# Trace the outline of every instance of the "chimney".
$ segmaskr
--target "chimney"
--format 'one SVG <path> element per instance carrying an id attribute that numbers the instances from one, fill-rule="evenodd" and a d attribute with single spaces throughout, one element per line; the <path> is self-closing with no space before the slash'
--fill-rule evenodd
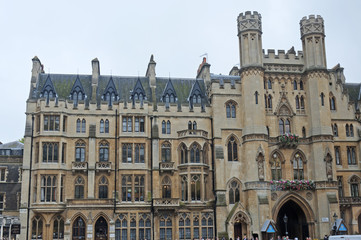
<path id="1" fill-rule="evenodd" d="M 99 60 L 96 58 L 92 60 L 92 95 L 91 100 L 94 101 L 96 100 L 96 96 L 98 84 L 100 73 L 100 69 Z"/>
<path id="2" fill-rule="evenodd" d="M 154 61 L 154 57 L 152 53 L 150 60 L 148 64 L 148 67 L 146 73 L 146 77 L 150 78 L 149 79 L 149 83 L 151 87 L 156 87 L 156 74 L 155 70 L 156 62 Z"/>
<path id="3" fill-rule="evenodd" d="M 229 75 L 234 76 L 239 76 L 239 70 L 237 66 L 235 66 L 230 70 Z"/>
<path id="4" fill-rule="evenodd" d="M 29 99 L 31 96 L 34 88 L 36 88 L 39 78 L 39 74 L 42 73 L 44 73 L 43 68 L 43 64 L 42 66 L 41 62 L 37 56 L 35 56 L 32 60 L 33 65 L 32 63 L 31 78 L 31 86 L 30 88 Z"/>
<path id="5" fill-rule="evenodd" d="M 210 67 L 211 65 L 206 61 L 206 57 L 203 57 L 203 60 L 201 64 L 200 64 L 198 69 L 196 78 L 200 78 L 204 80 L 205 83 L 209 83 L 210 81 Z"/>

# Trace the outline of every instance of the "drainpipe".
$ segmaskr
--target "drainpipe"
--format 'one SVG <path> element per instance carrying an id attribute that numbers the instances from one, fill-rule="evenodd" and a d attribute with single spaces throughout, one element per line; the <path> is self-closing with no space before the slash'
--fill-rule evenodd
<path id="1" fill-rule="evenodd" d="M 115 137 L 114 135 L 115 143 L 115 173 L 114 184 L 115 188 L 114 197 L 114 207 L 113 212 L 115 215 L 116 209 L 116 205 L 117 187 L 117 163 L 118 159 L 117 161 L 118 154 L 117 156 L 118 148 L 118 143 L 117 139 L 118 131 L 118 123 L 117 119 L 118 112 L 116 108 L 115 115 Z"/>
<path id="2" fill-rule="evenodd" d="M 27 240 L 29 235 L 29 229 L 30 211 L 31 191 L 31 187 L 32 169 L 32 164 L 33 146 L 33 141 L 34 135 L 33 137 L 34 127 L 34 116 L 32 113 L 32 124 L 31 137 L 31 141 L 30 158 L 29 176 L 28 189 L 28 198 L 27 215 L 27 223 L 26 240 Z"/>
<path id="3" fill-rule="evenodd" d="M 152 235 L 152 239 L 154 240 L 154 231 L 155 233 L 154 226 L 154 211 L 153 194 L 153 148 L 152 150 L 153 142 L 153 127 L 152 129 L 153 116 L 150 116 L 150 123 L 151 131 L 150 138 L 151 142 L 150 151 L 151 149 L 150 153 L 151 171 L 151 206 L 152 224 L 152 230 L 153 228 Z"/>
<path id="4" fill-rule="evenodd" d="M 214 134 L 213 123 L 213 119 L 212 117 L 210 118 L 211 122 L 211 135 L 212 141 L 211 145 L 212 159 L 212 188 L 215 200 L 214 207 L 214 223 L 215 235 L 215 239 L 217 236 L 217 216 L 216 212 L 217 212 L 216 206 L 217 202 L 217 197 L 215 189 L 215 164 L 214 147 Z"/>

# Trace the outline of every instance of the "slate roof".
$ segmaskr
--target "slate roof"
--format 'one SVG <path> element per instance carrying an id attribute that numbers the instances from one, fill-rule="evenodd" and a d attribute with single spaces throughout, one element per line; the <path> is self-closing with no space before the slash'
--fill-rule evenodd
<path id="1" fill-rule="evenodd" d="M 7 143 L 3 144 L 0 144 L 0 149 L 22 149 L 24 148 L 24 144 L 18 141 L 14 141 L 12 142 Z"/>
<path id="2" fill-rule="evenodd" d="M 360 83 L 345 83 L 344 86 L 347 90 L 349 95 L 350 100 L 356 102 L 360 99 L 360 95 L 361 85 Z"/>
<path id="3" fill-rule="evenodd" d="M 56 92 L 54 88 L 53 84 L 49 75 L 48 76 L 46 79 L 45 84 L 44 84 L 42 89 L 41 94 L 44 95 L 44 91 L 48 91 L 48 92 L 52 91 L 54 94 L 55 96 L 56 94 Z"/>
<path id="4" fill-rule="evenodd" d="M 121 76 L 117 76 L 101 75 L 99 76 L 96 100 L 101 102 L 101 98 L 105 92 L 111 78 L 112 78 L 115 87 L 120 101 L 129 101 L 137 83 L 138 79 L 146 95 L 148 101 L 152 102 L 156 100 L 159 102 L 163 94 L 169 78 L 156 77 L 156 84 L 155 99 L 152 95 L 151 89 L 149 85 L 149 77 Z M 62 74 L 50 74 L 40 73 L 38 85 L 32 98 L 41 98 L 40 94 L 45 84 L 46 80 L 49 76 L 59 99 L 69 99 L 70 94 L 77 78 L 78 78 L 85 93 L 88 99 L 92 99 L 92 75 Z M 202 92 L 202 102 L 209 102 L 205 96 L 205 87 L 203 79 L 187 78 L 172 78 L 171 83 L 175 90 L 179 104 L 183 104 L 188 103 L 187 99 L 196 80 L 198 80 L 199 88 Z"/>

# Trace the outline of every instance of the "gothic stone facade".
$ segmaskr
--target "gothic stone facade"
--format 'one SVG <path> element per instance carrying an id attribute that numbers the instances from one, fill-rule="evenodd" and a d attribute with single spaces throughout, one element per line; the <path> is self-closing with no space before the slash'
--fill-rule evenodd
<path id="1" fill-rule="evenodd" d="M 359 134 L 360 123 L 359 100 L 360 84 L 348 84 L 339 65 L 329 70 L 326 65 L 324 23 L 320 16 L 305 17 L 300 22 L 303 51 L 296 52 L 293 48 L 287 51 L 262 50 L 261 14 L 248 12 L 238 16 L 238 35 L 240 46 L 240 69 L 234 66 L 228 75 L 217 75 L 210 73 L 210 65 L 205 58 L 199 67 L 196 79 L 168 78 L 156 77 L 155 62 L 152 55 L 145 77 L 101 76 L 98 58 L 92 61 L 92 75 L 46 74 L 39 59 L 34 57 L 29 97 L 27 101 L 23 179 L 22 196 L 30 195 L 30 202 L 24 197 L 21 204 L 22 239 L 97 239 L 184 239 L 221 236 L 255 235 L 264 240 L 270 223 L 279 234 L 286 234 L 303 239 L 308 236 L 316 238 L 330 233 L 336 218 L 342 218 L 349 234 L 360 232 L 361 201 L 359 197 L 360 177 L 359 157 L 360 153 Z M 288 230 L 283 220 L 285 214 L 288 218 Z"/>

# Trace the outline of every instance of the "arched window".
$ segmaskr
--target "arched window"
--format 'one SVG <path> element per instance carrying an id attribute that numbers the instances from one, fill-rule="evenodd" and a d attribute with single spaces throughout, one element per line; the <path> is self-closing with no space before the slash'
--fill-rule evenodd
<path id="1" fill-rule="evenodd" d="M 168 119 L 166 127 L 166 133 L 169 134 L 171 133 L 171 123 Z"/>
<path id="2" fill-rule="evenodd" d="M 187 146 L 186 148 L 185 144 L 182 144 L 180 148 L 180 152 L 181 164 L 188 163 L 188 155 Z"/>
<path id="3" fill-rule="evenodd" d="M 350 137 L 349 125 L 347 123 L 345 129 L 346 127 L 346 137 Z"/>
<path id="4" fill-rule="evenodd" d="M 331 97 L 330 100 L 330 110 L 336 110 L 336 101 L 335 97 Z"/>
<path id="5" fill-rule="evenodd" d="M 279 122 L 279 127 L 280 135 L 282 135 L 286 132 L 284 132 L 284 127 L 285 127 L 283 119 L 280 119 Z"/>
<path id="6" fill-rule="evenodd" d="M 119 214 L 119 216 L 115 223 L 115 239 L 118 240 L 125 240 L 129 239 L 126 237 L 128 236 L 127 231 L 128 226 L 127 221 L 127 214 Z"/>
<path id="7" fill-rule="evenodd" d="M 102 176 L 99 181 L 99 191 L 98 196 L 99 194 L 99 199 L 104 199 L 108 198 L 108 181 L 106 177 L 104 176 Z"/>
<path id="8" fill-rule="evenodd" d="M 85 162 L 85 143 L 83 141 L 79 141 L 76 143 L 75 154 L 75 161 L 78 162 Z"/>
<path id="9" fill-rule="evenodd" d="M 296 109 L 300 109 L 299 97 L 297 96 L 296 95 L 295 101 L 296 105 Z"/>
<path id="10" fill-rule="evenodd" d="M 139 239 L 151 239 L 151 218 L 149 214 L 139 214 Z"/>
<path id="11" fill-rule="evenodd" d="M 85 238 L 85 230 L 86 232 L 85 224 L 84 220 L 80 217 L 79 217 L 74 221 L 72 229 L 72 240 L 84 240 Z"/>
<path id="12" fill-rule="evenodd" d="M 197 144 L 193 144 L 191 147 L 190 154 L 190 162 L 193 163 L 200 163 L 200 150 L 198 145 Z"/>
<path id="13" fill-rule="evenodd" d="M 305 138 L 306 138 L 306 130 L 304 126 L 302 129 L 302 137 Z"/>
<path id="14" fill-rule="evenodd" d="M 188 123 L 188 130 L 192 130 L 192 122 L 190 120 Z"/>
<path id="15" fill-rule="evenodd" d="M 233 180 L 229 185 L 229 204 L 234 204 L 240 201 L 240 186 L 238 182 L 239 181 Z"/>
<path id="16" fill-rule="evenodd" d="M 359 195 L 359 184 L 360 182 L 358 177 L 354 176 L 350 179 L 350 187 L 351 193 L 351 197 L 358 197 Z"/>
<path id="17" fill-rule="evenodd" d="M 34 240 L 42 240 L 43 238 L 43 221 L 40 216 L 36 216 L 32 221 L 32 232 L 31 239 Z"/>
<path id="18" fill-rule="evenodd" d="M 353 126 L 354 125 L 350 124 L 350 137 L 354 137 L 354 131 Z"/>
<path id="19" fill-rule="evenodd" d="M 82 119 L 82 133 L 85 133 L 86 131 L 86 120 L 84 119 Z"/>
<path id="20" fill-rule="evenodd" d="M 290 122 L 287 118 L 285 121 L 285 133 L 290 133 L 291 131 Z"/>
<path id="21" fill-rule="evenodd" d="M 281 159 L 279 154 L 275 152 L 271 157 L 270 164 L 271 166 L 272 180 L 278 180 L 282 179 L 282 166 Z"/>
<path id="22" fill-rule="evenodd" d="M 301 95 L 300 102 L 300 107 L 301 109 L 305 109 L 304 97 L 302 96 Z"/>
<path id="23" fill-rule="evenodd" d="M 160 240 L 168 240 L 173 239 L 172 230 L 172 220 L 171 215 L 167 214 L 162 214 L 164 215 L 160 217 L 159 228 Z"/>
<path id="24" fill-rule="evenodd" d="M 294 90 L 297 90 L 297 81 L 295 79 L 293 82 L 293 86 Z"/>
<path id="25" fill-rule="evenodd" d="M 268 95 L 268 108 L 271 109 L 272 109 L 272 96 L 270 95 Z"/>
<path id="26" fill-rule="evenodd" d="M 109 121 L 107 118 L 105 121 L 105 133 L 109 133 Z"/>
<path id="27" fill-rule="evenodd" d="M 294 179 L 297 180 L 303 180 L 304 178 L 304 172 L 303 161 L 301 155 L 298 153 L 296 153 L 294 158 L 293 161 Z"/>
<path id="28" fill-rule="evenodd" d="M 64 238 L 64 220 L 58 215 L 54 221 L 53 224 L 53 240 L 63 240 Z"/>
<path id="29" fill-rule="evenodd" d="M 162 198 L 171 198 L 171 179 L 167 176 L 165 176 L 162 181 Z"/>
<path id="30" fill-rule="evenodd" d="M 181 213 L 181 214 L 179 218 L 179 240 L 182 240 L 191 239 L 191 223 L 189 214 L 185 213 Z M 196 229 L 195 227 L 194 229 Z"/>
<path id="31" fill-rule="evenodd" d="M 268 79 L 267 84 L 268 89 L 272 89 L 272 83 L 270 79 Z"/>
<path id="32" fill-rule="evenodd" d="M 169 95 L 167 93 L 165 97 L 165 102 L 168 103 L 169 103 L 170 99 L 169 100 Z"/>
<path id="33" fill-rule="evenodd" d="M 78 98 L 77 92 L 74 91 L 73 94 L 73 103 L 74 107 L 76 107 L 78 103 L 78 99 L 77 96 Z"/>
<path id="34" fill-rule="evenodd" d="M 228 161 L 238 161 L 238 148 L 236 139 L 232 136 L 229 140 L 227 146 L 228 157 Z"/>
<path id="35" fill-rule="evenodd" d="M 229 118 L 236 118 L 236 106 L 234 102 L 230 101 L 226 103 L 226 117 Z"/>
<path id="36" fill-rule="evenodd" d="M 200 175 L 191 175 L 191 200 L 194 201 L 200 201 L 201 199 L 200 195 L 201 191 L 201 188 Z"/>
<path id="37" fill-rule="evenodd" d="M 304 90 L 304 86 L 303 81 L 300 81 L 300 90 Z"/>
<path id="38" fill-rule="evenodd" d="M 197 130 L 197 124 L 195 120 L 193 123 L 193 130 Z"/>
<path id="39" fill-rule="evenodd" d="M 168 142 L 164 142 L 162 145 L 161 149 L 162 155 L 161 154 L 162 160 L 162 162 L 171 162 L 171 144 Z"/>
<path id="40" fill-rule="evenodd" d="M 104 133 L 104 121 L 105 120 L 101 119 L 100 124 L 100 133 Z"/>
<path id="41" fill-rule="evenodd" d="M 202 213 L 202 218 L 201 222 L 202 226 L 202 238 L 205 239 L 210 238 L 208 239 L 213 239 L 214 236 L 213 232 L 213 228 L 214 224 L 213 214 L 209 213 Z"/>
<path id="42" fill-rule="evenodd" d="M 259 96 L 258 91 L 256 91 L 254 95 L 255 95 L 255 104 L 258 104 L 258 94 Z"/>
<path id="43" fill-rule="evenodd" d="M 103 142 L 100 144 L 99 151 L 99 162 L 108 162 L 109 160 L 109 144 L 107 142 Z"/>
<path id="44" fill-rule="evenodd" d="M 76 177 L 75 181 L 75 185 L 74 198 L 77 199 L 83 199 L 84 197 L 84 187 L 85 183 L 84 179 L 80 176 Z"/>
<path id="45" fill-rule="evenodd" d="M 181 200 L 184 201 L 188 201 L 188 179 L 187 175 L 183 175 L 181 179 Z"/>
<path id="46" fill-rule="evenodd" d="M 166 134 L 166 123 L 163 119 L 162 124 L 162 134 Z"/>
<path id="47" fill-rule="evenodd" d="M 79 133 L 80 133 L 81 121 L 80 119 L 77 119 L 76 126 L 76 132 Z"/>
<path id="48" fill-rule="evenodd" d="M 322 91 L 320 96 L 321 98 L 321 106 L 324 106 L 324 97 L 325 97 L 323 92 Z"/>
<path id="49" fill-rule="evenodd" d="M 333 135 L 336 137 L 338 137 L 338 129 L 337 124 L 334 124 L 333 127 Z"/>
<path id="50" fill-rule="evenodd" d="M 56 202 L 57 188 L 56 190 L 57 186 L 56 176 L 52 176 L 46 175 L 41 178 L 41 202 Z"/>

